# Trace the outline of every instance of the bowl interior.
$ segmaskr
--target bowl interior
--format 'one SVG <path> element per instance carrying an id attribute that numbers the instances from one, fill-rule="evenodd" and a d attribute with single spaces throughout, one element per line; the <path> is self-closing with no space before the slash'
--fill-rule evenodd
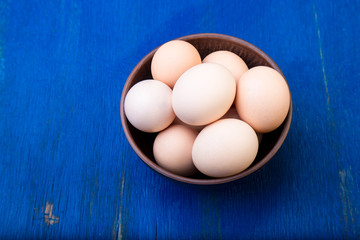
<path id="1" fill-rule="evenodd" d="M 151 70 L 151 61 L 156 49 L 154 49 L 138 63 L 129 76 L 125 84 L 121 98 L 120 111 L 123 128 L 126 136 L 130 144 L 141 159 L 149 166 L 156 171 L 166 176 L 179 181 L 194 184 L 207 185 L 225 183 L 244 177 L 255 171 L 265 164 L 277 152 L 284 140 L 290 127 L 292 112 L 292 102 L 290 102 L 290 108 L 287 117 L 281 126 L 274 131 L 263 135 L 259 148 L 257 156 L 251 166 L 244 171 L 236 175 L 230 177 L 213 179 L 200 173 L 191 177 L 184 177 L 171 173 L 157 165 L 155 162 L 152 150 L 154 140 L 157 134 L 155 133 L 145 133 L 138 130 L 131 125 L 126 118 L 123 107 L 124 101 L 126 94 L 133 85 L 140 81 L 147 79 L 152 79 Z M 271 67 L 283 74 L 274 61 L 259 49 L 251 44 L 239 39 L 225 35 L 215 34 L 197 34 L 178 38 L 188 42 L 195 46 L 201 55 L 202 59 L 212 52 L 220 50 L 227 50 L 238 54 L 250 68 L 261 65 Z"/>

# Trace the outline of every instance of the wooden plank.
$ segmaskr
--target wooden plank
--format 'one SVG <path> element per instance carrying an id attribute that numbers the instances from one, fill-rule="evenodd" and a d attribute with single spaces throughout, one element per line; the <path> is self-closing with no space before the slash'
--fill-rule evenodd
<path id="1" fill-rule="evenodd" d="M 360 53 L 358 42 L 360 30 L 359 1 L 340 2 L 319 0 L 312 3 L 236 1 L 108 1 L 104 3 L 92 1 L 0 1 L 0 175 L 0 238 L 83 238 L 107 239 L 148 238 L 171 239 L 288 238 L 360 238 L 360 232 L 360 149 L 359 135 Z M 277 62 L 289 82 L 294 102 L 293 122 L 288 137 L 279 152 L 265 167 L 241 181 L 216 187 L 198 187 L 176 183 L 158 175 L 143 164 L 130 147 L 122 131 L 119 116 L 119 106 L 121 91 L 127 77 L 138 61 L 156 46 L 177 37 L 198 32 L 218 32 L 241 38 L 258 46 Z"/>

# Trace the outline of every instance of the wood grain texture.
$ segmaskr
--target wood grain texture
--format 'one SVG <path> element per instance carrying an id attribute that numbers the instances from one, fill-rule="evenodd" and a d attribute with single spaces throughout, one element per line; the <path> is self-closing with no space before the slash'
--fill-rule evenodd
<path id="1" fill-rule="evenodd" d="M 211 239 L 254 238 L 360 238 L 360 117 L 359 113 L 360 105 L 360 45 L 360 1 L 317 1 L 304 3 L 289 1 L 90 1 L 0 0 L 0 239 L 40 238 L 45 239 L 69 238 L 90 239 Z M 293 98 L 293 121 L 289 134 L 282 147 L 272 160 L 260 170 L 240 181 L 216 187 L 197 187 L 174 182 L 158 175 L 141 162 L 129 145 L 121 129 L 119 109 L 121 91 L 127 77 L 138 61 L 158 45 L 177 37 L 200 32 L 217 32 L 241 38 L 257 46 L 269 55 L 281 68 L 289 83 Z"/>

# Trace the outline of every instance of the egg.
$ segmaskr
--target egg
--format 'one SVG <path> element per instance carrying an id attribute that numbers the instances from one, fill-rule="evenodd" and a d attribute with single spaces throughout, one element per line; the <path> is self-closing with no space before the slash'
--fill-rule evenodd
<path id="1" fill-rule="evenodd" d="M 241 172 L 250 166 L 256 156 L 258 149 L 258 139 L 254 130 L 246 123 L 240 120 L 231 118 L 227 119 L 221 119 L 209 125 L 202 130 L 196 138 L 192 150 L 192 156 L 194 164 L 199 171 L 208 176 L 218 178 L 231 176 Z"/>
<path id="2" fill-rule="evenodd" d="M 175 117 L 171 102 L 172 94 L 171 88 L 162 82 L 155 80 L 144 80 L 135 84 L 128 92 L 125 98 L 124 105 L 124 111 L 127 118 L 134 127 L 145 132 L 157 132 L 162 130 L 169 126 L 173 121 Z"/>
<path id="3" fill-rule="evenodd" d="M 179 77 L 187 70 L 196 65 L 201 63 L 201 58 L 199 53 L 195 47 L 189 43 L 185 41 L 181 40 L 172 40 L 162 45 L 155 53 L 152 60 L 151 65 L 151 72 L 154 79 L 158 80 L 163 82 L 172 88 Z"/>
<path id="4" fill-rule="evenodd" d="M 235 104 L 238 113 L 241 119 L 253 127 L 256 132 L 263 133 L 271 132 L 280 126 L 286 117 L 289 110 L 290 102 L 290 92 L 287 83 L 280 73 L 272 68 L 264 66 L 258 66 L 253 68 L 252 68 L 243 74 L 237 84 L 237 90 Z"/>
<path id="5" fill-rule="evenodd" d="M 218 64 L 210 63 L 203 63 L 193 67 L 180 76 L 173 89 L 172 100 L 173 109 L 175 113 L 180 120 L 190 125 L 199 126 L 208 124 L 222 117 L 228 110 L 231 106 L 234 100 L 236 91 L 236 82 L 230 71 Z"/>
<path id="6" fill-rule="evenodd" d="M 226 67 L 233 75 L 237 82 L 238 81 L 244 72 L 245 73 L 248 69 L 248 68 L 245 62 L 239 56 L 232 52 L 223 50 L 221 51 L 216 51 L 211 53 L 207 56 L 204 58 L 203 63 L 216 63 Z"/>
<path id="7" fill-rule="evenodd" d="M 181 125 L 175 125 L 171 126 L 158 134 L 155 139 L 153 147 L 154 158 L 159 165 L 170 172 L 184 176 L 188 176 L 192 175 L 197 172 L 197 171 L 192 160 L 192 147 L 198 133 L 197 131 L 191 128 Z"/>
<path id="8" fill-rule="evenodd" d="M 232 118 L 241 120 L 239 116 L 235 107 L 233 105 L 223 117 L 221 117 L 221 119 Z M 256 132 L 257 138 L 258 136 L 258 140 L 259 146 L 262 140 L 263 134 L 261 133 Z"/>

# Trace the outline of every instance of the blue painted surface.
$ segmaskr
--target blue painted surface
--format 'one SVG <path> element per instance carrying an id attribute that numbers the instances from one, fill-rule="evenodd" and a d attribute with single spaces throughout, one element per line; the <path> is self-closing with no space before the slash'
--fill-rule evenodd
<path id="1" fill-rule="evenodd" d="M 311 2 L 271 1 L 57 1 L 0 0 L 0 238 L 76 238 L 113 239 L 148 238 L 171 239 L 288 238 L 360 238 L 360 113 L 360 46 L 360 1 L 317 1 Z M 141 162 L 129 145 L 121 128 L 119 109 L 121 91 L 127 77 L 138 61 L 155 47 L 173 38 L 200 32 L 213 32 L 226 34 L 241 38 L 259 47 L 275 60 L 285 74 L 292 92 L 294 108 L 292 125 L 288 137 L 279 152 L 265 167 L 243 180 L 213 188 L 202 188 L 176 183 L 156 174 Z"/>

